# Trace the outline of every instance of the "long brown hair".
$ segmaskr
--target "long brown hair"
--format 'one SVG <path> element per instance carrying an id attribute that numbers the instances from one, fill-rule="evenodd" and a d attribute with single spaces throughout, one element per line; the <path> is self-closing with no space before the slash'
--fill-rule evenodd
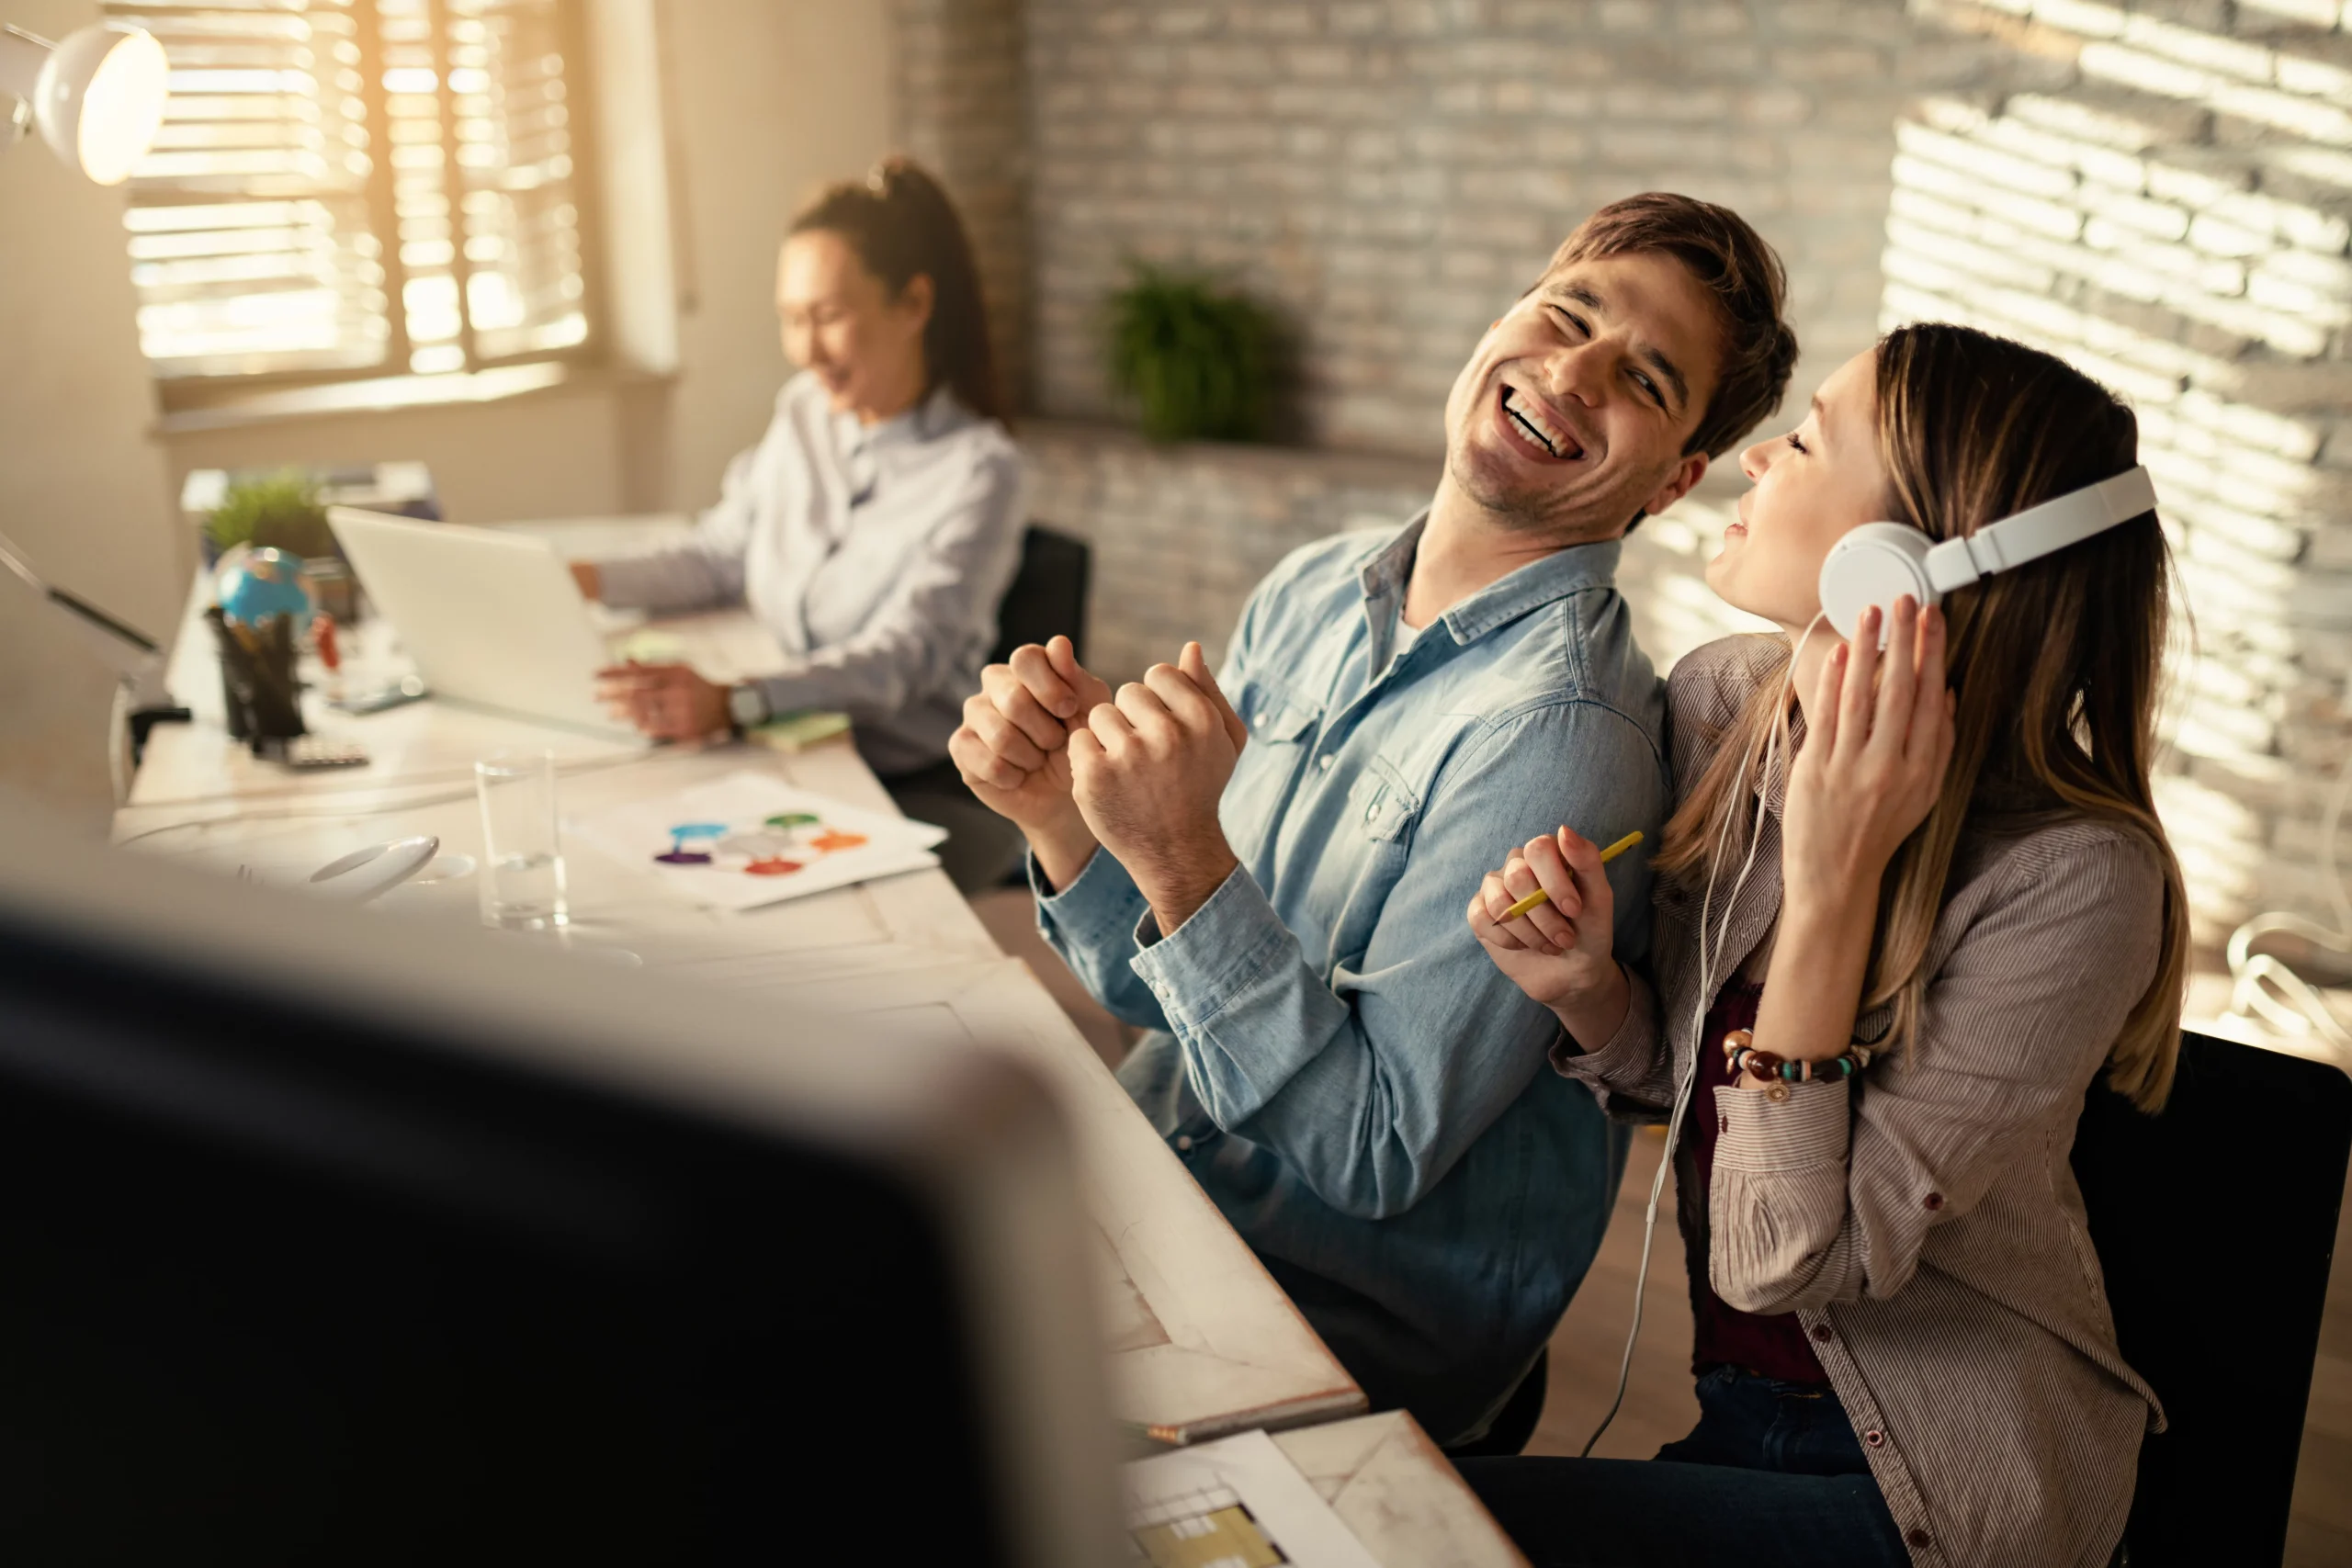
<path id="1" fill-rule="evenodd" d="M 822 189 L 793 218 L 789 234 L 820 231 L 839 235 L 895 299 L 917 275 L 931 278 L 934 299 L 923 339 L 927 394 L 944 383 L 968 409 L 983 417 L 1008 422 L 1007 405 L 1000 386 L 977 265 L 966 229 L 950 197 L 933 176 L 910 158 L 893 154 L 861 180 L 838 182 Z"/>
<path id="2" fill-rule="evenodd" d="M 2190 935 L 2182 876 L 2154 808 L 2151 774 L 2169 604 L 2169 549 L 2154 511 L 2061 551 L 1948 595 L 1949 678 L 1957 694 L 1954 752 L 1937 803 L 1887 867 L 1863 1008 L 1894 1004 L 1888 1049 L 1915 1039 L 1929 979 L 1924 963 L 1964 829 L 2018 831 L 2068 818 L 2107 820 L 2143 838 L 2156 852 L 2166 883 L 2158 971 L 2130 1013 L 2108 1059 L 2109 1082 L 2145 1110 L 2160 1109 L 2173 1079 Z M 1962 326 L 1925 323 L 1898 329 L 1880 342 L 1875 367 L 1877 446 L 1890 483 L 1884 515 L 1946 540 L 2126 470 L 2138 461 L 2136 417 L 2112 393 L 2050 355 Z M 1742 855 L 1764 732 L 1789 718 L 1781 693 L 1786 649 L 1668 825 L 1656 869 L 1687 886 L 1705 881 L 1715 845 L 1736 840 L 1731 857 Z"/>

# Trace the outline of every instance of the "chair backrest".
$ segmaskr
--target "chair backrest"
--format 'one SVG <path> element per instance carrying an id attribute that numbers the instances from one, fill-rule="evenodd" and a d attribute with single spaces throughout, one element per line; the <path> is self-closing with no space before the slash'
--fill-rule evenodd
<path id="1" fill-rule="evenodd" d="M 998 610 L 999 640 L 989 661 L 1003 662 L 1014 649 L 1028 643 L 1042 643 L 1057 634 L 1069 636 L 1080 660 L 1085 657 L 1085 624 L 1091 573 L 1091 547 L 1084 541 L 1045 525 L 1032 524 L 1025 532 L 1020 567 Z"/>
<path id="2" fill-rule="evenodd" d="M 2192 1033 L 2184 1035 L 2176 1088 L 2163 1113 L 2147 1117 L 2101 1083 L 2090 1089 L 2072 1155 L 2125 1357 L 2164 1402 L 2169 1430 L 2144 1438 L 2123 1560 L 2138 1568 L 2177 1563 L 2278 1563 L 2283 1557 L 2296 1469 L 2352 1140 L 2352 1080 L 2333 1066 Z"/>

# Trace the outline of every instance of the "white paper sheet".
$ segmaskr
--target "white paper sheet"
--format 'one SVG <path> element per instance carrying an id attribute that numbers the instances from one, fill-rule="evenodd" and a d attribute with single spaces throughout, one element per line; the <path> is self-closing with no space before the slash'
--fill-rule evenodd
<path id="1" fill-rule="evenodd" d="M 943 829 L 849 806 L 747 771 L 660 799 L 614 807 L 565 824 L 565 829 L 622 863 L 650 868 L 678 897 L 696 904 L 742 910 L 876 878 L 938 865 L 931 848 L 947 836 Z"/>
<path id="2" fill-rule="evenodd" d="M 1221 1532 L 1229 1538 L 1229 1551 L 1216 1553 L 1213 1560 L 1263 1561 L 1250 1554 L 1251 1530 L 1281 1553 L 1281 1561 L 1305 1568 L 1379 1568 L 1374 1558 L 1266 1433 L 1253 1431 L 1127 1463 L 1124 1468 L 1126 1530 L 1137 1563 L 1179 1558 L 1169 1537 L 1186 1542 Z M 1183 1559 L 1199 1559 L 1198 1547 L 1182 1552 Z"/>

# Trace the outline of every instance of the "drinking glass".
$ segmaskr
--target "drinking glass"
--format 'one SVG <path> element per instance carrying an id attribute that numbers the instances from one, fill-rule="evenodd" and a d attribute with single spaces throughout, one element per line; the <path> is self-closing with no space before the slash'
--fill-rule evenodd
<path id="1" fill-rule="evenodd" d="M 482 821 L 484 852 L 480 894 L 482 921 L 487 925 L 515 930 L 548 930 L 568 925 L 565 872 L 559 831 L 555 756 L 544 749 L 499 751 L 476 762 L 477 795 Z"/>

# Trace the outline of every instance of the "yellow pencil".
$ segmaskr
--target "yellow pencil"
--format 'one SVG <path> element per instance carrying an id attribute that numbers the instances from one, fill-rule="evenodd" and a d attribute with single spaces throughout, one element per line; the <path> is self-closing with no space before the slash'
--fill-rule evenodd
<path id="1" fill-rule="evenodd" d="M 1549 893 L 1540 887 L 1509 907 L 1502 918 L 1505 922 L 1521 916 L 1536 907 L 1550 901 Z M 1644 834 L 1636 829 L 1601 851 L 1600 860 L 1604 865 L 1644 840 Z"/>

